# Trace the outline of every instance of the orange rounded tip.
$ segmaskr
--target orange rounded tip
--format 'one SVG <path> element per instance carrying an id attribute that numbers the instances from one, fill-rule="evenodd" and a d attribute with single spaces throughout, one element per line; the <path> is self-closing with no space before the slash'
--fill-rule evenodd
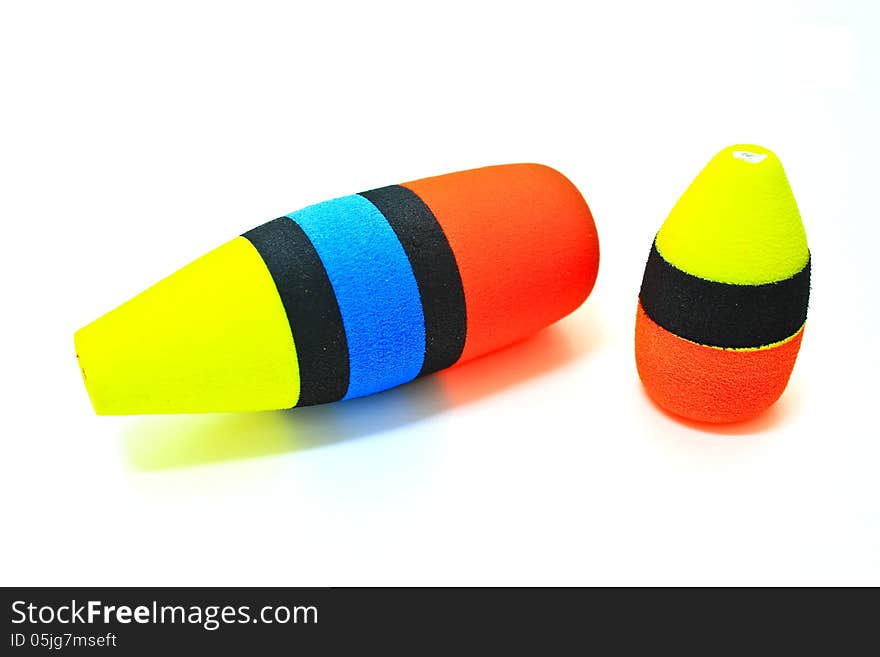
<path id="1" fill-rule="evenodd" d="M 636 319 L 635 353 L 638 372 L 648 394 L 659 406 L 672 413 L 694 421 L 712 423 L 731 423 L 751 419 L 769 408 L 785 391 L 801 344 L 803 327 L 792 337 L 780 343 L 757 349 L 725 349 L 697 344 L 684 339 L 657 325 L 645 312 L 639 302 Z"/>

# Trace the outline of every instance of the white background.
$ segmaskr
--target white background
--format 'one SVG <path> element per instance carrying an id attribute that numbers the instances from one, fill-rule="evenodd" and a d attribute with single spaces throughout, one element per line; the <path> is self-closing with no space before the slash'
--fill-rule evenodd
<path id="1" fill-rule="evenodd" d="M 880 436 L 876 426 L 878 209 L 877 205 L 879 20 L 871 2 L 737 2 L 734 10 L 702 2 L 601 3 L 604 9 L 544 0 L 537 2 L 190 3 L 6 2 L 0 10 L 0 180 L 3 411 L 0 448 L 0 580 L 4 584 L 182 585 L 495 584 L 880 584 Z M 98 418 L 90 408 L 73 353 L 72 332 L 200 254 L 257 224 L 326 198 L 449 171 L 514 161 L 538 161 L 560 169 L 581 189 L 594 212 L 603 252 L 597 287 L 581 310 L 527 342 L 453 370 L 374 397 L 289 413 L 165 418 Z M 659 411 L 644 395 L 633 364 L 632 338 L 637 292 L 651 239 L 678 196 L 716 150 L 744 140 L 774 148 L 786 167 L 806 225 L 814 262 L 810 316 L 799 362 L 784 398 L 758 421 L 715 430 L 683 424 Z"/>

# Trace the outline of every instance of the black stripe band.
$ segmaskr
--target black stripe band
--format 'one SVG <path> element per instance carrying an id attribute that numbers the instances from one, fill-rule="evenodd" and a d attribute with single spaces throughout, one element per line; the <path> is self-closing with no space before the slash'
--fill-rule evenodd
<path id="1" fill-rule="evenodd" d="M 458 267 L 452 250 L 441 227 L 430 209 L 414 192 L 400 185 L 395 185 L 360 193 L 382 213 L 396 234 L 409 260 L 419 289 L 425 324 L 425 356 L 420 376 L 451 366 L 460 358 L 466 338 L 466 312 L 464 292 Z"/>
<path id="2" fill-rule="evenodd" d="M 700 344 L 729 348 L 743 348 L 763 346 L 784 340 L 797 332 L 806 321 L 810 282 L 810 259 L 800 272 L 785 280 L 759 285 L 737 285 L 711 281 L 694 276 L 677 268 L 664 259 L 658 251 L 655 243 L 652 247 L 646 267 L 640 294 L 641 305 L 648 316 L 661 327 L 683 338 Z"/>
<path id="3" fill-rule="evenodd" d="M 346 336 L 335 294 L 325 269 L 314 247 L 300 226 L 289 217 L 281 217 L 253 229 L 243 234 L 255 247 L 264 261 L 274 280 L 290 323 L 298 358 L 300 381 L 300 396 L 297 407 L 336 401 L 346 394 L 349 383 L 349 360 Z"/>

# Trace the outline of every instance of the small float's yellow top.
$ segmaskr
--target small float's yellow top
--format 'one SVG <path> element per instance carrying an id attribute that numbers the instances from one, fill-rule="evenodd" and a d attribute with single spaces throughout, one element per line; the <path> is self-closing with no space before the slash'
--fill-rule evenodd
<path id="1" fill-rule="evenodd" d="M 75 333 L 75 347 L 88 393 L 97 414 L 178 413 L 263 410 L 293 407 L 299 399 L 300 385 L 295 347 L 283 305 L 268 269 L 248 239 L 238 237 L 195 261 Z"/>
<path id="2" fill-rule="evenodd" d="M 735 145 L 722 150 L 704 168 L 677 202 L 656 237 L 657 249 L 668 262 L 688 273 L 708 280 L 736 284 L 762 284 L 785 279 L 800 271 L 805 265 L 809 256 L 805 232 L 797 206 L 781 163 L 773 152 L 757 145 Z"/>

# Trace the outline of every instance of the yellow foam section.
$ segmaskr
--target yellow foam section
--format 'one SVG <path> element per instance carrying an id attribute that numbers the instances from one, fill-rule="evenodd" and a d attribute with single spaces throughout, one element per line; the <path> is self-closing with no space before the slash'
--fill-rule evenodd
<path id="1" fill-rule="evenodd" d="M 668 262 L 689 273 L 708 280 L 736 284 L 761 284 L 785 279 L 800 271 L 805 265 L 809 256 L 806 235 L 799 211 L 781 163 L 771 150 L 755 145 L 735 145 L 722 150 L 704 168 L 677 202 L 656 237 L 657 249 Z"/>
<path id="2" fill-rule="evenodd" d="M 248 411 L 290 408 L 298 402 L 300 384 L 296 352 L 287 317 L 271 275 L 254 247 L 241 236 L 201 257 L 77 332 L 73 338 L 84 380 L 95 411 L 101 415 Z"/>

